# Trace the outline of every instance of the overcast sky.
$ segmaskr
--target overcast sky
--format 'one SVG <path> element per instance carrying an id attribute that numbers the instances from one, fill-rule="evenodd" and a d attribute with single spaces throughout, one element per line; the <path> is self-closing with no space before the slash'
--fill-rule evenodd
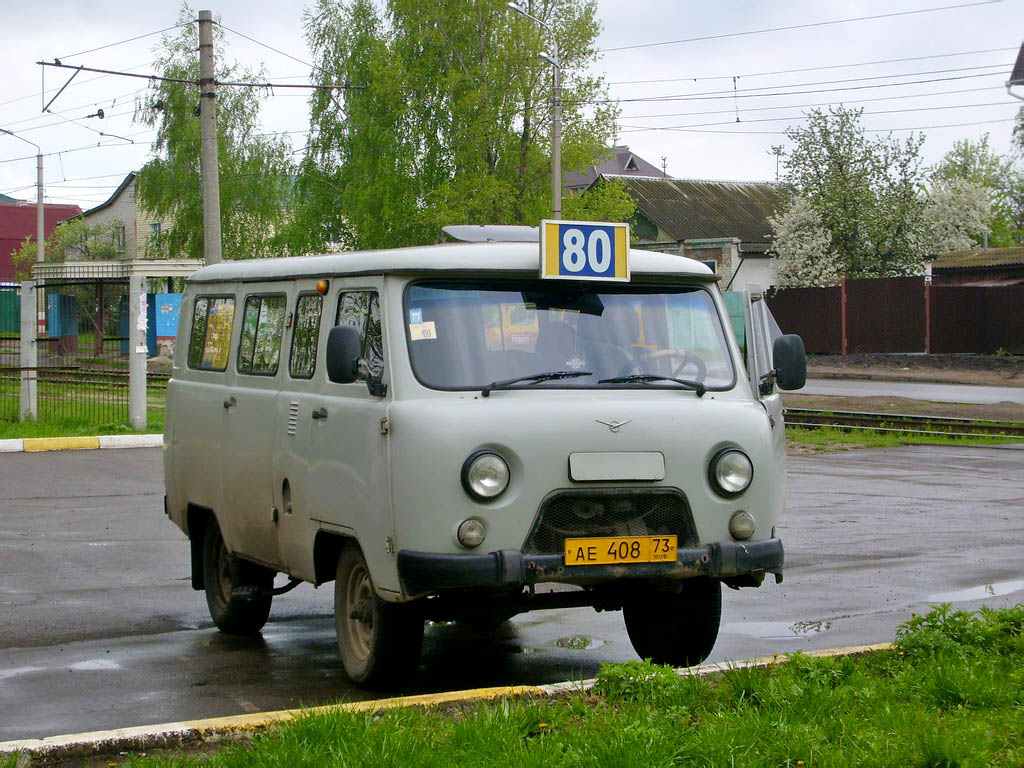
<path id="1" fill-rule="evenodd" d="M 785 144 L 784 130 L 811 107 L 839 103 L 865 108 L 864 127 L 908 136 L 906 129 L 924 129 L 926 161 L 933 164 L 959 139 L 990 134 L 993 149 L 1006 153 L 1018 103 L 1004 88 L 1024 33 L 1022 0 L 985 3 L 978 0 L 781 0 L 765 1 L 597 0 L 603 30 L 598 43 L 604 51 L 596 69 L 611 83 L 611 96 L 622 100 L 620 142 L 673 176 L 699 179 L 772 180 L 777 169 L 771 146 Z M 123 177 L 147 161 L 152 133 L 132 121 L 134 99 L 145 93 L 146 81 L 83 73 L 55 100 L 51 114 L 41 115 L 39 59 L 149 74 L 156 35 L 91 52 L 86 51 L 174 25 L 180 3 L 161 0 L 142 3 L 119 0 L 6 0 L 0 55 L 0 126 L 38 144 L 45 155 L 46 202 L 76 203 L 87 209 L 106 200 Z M 213 10 L 223 25 L 303 60 L 310 60 L 301 29 L 304 1 L 216 0 L 196 6 Z M 35 148 L 10 136 L 0 135 L 0 194 L 35 200 Z M 309 72 L 300 64 L 228 31 L 228 56 L 250 66 L 265 65 L 271 80 L 302 82 Z M 304 146 L 307 124 L 306 93 L 278 93 L 265 105 L 263 121 L 267 131 L 287 131 L 296 150 Z M 68 71 L 45 68 L 48 97 L 67 79 Z M 84 119 L 102 106 L 107 117 Z M 886 18 L 826 23 L 886 14 Z M 813 24 L 804 28 L 759 32 L 768 29 Z"/>

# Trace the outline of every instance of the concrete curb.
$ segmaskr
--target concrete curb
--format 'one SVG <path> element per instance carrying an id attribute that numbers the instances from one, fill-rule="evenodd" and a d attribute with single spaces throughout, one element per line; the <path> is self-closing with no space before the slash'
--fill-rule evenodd
<path id="1" fill-rule="evenodd" d="M 527 696 L 542 696 L 553 698 L 575 692 L 585 692 L 594 688 L 594 679 L 535 686 L 508 686 L 408 696 L 306 708 L 275 711 L 48 737 L 0 742 L 0 757 L 21 753 L 22 757 L 61 760 L 101 754 L 180 746 L 190 743 L 216 739 L 249 731 L 263 730 L 303 715 L 336 712 L 372 712 L 409 707 L 429 708 L 445 705 Z M 776 655 L 733 662 L 708 664 L 676 670 L 681 676 L 705 676 L 742 668 L 765 667 L 788 660 L 788 655 Z M 849 656 L 892 649 L 891 643 L 884 643 L 805 652 L 806 656 L 819 657 Z"/>
<path id="2" fill-rule="evenodd" d="M 77 450 L 162 447 L 163 438 L 162 434 L 131 434 L 126 435 L 91 436 L 11 439 L 0 440 L 0 453 L 53 451 L 58 450 Z"/>

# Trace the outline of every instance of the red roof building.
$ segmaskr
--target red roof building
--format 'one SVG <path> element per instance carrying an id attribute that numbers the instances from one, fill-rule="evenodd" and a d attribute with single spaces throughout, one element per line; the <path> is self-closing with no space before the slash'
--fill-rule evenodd
<path id="1" fill-rule="evenodd" d="M 11 255 L 18 250 L 27 236 L 35 242 L 37 229 L 37 212 L 35 203 L 19 202 L 0 203 L 0 282 L 15 280 Z M 49 237 L 58 223 L 77 215 L 82 212 L 79 206 L 62 204 L 44 204 L 44 236 Z"/>

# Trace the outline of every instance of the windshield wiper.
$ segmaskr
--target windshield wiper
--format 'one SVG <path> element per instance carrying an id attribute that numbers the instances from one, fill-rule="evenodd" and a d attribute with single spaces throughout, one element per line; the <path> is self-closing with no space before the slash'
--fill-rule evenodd
<path id="1" fill-rule="evenodd" d="M 635 374 L 626 376 L 603 379 L 598 381 L 598 383 L 646 383 L 654 381 L 667 381 L 682 385 L 695 391 L 699 397 L 703 397 L 708 388 L 704 384 L 696 381 L 682 379 L 656 374 Z"/>
<path id="2" fill-rule="evenodd" d="M 495 390 L 508 388 L 512 385 L 522 382 L 527 381 L 534 383 L 551 380 L 592 375 L 592 372 L 584 371 L 556 371 L 552 372 L 542 373 L 493 382 L 485 386 L 481 391 L 482 397 L 488 397 L 490 393 Z"/>

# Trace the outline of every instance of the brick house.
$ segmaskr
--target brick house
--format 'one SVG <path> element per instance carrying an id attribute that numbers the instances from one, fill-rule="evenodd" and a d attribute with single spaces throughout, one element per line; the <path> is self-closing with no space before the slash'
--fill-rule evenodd
<path id="1" fill-rule="evenodd" d="M 37 231 L 37 206 L 33 203 L 8 198 L 8 201 L 0 201 L 0 282 L 10 282 L 15 280 L 12 256 L 21 246 L 26 237 L 35 242 Z M 81 209 L 78 205 L 55 204 L 44 204 L 44 237 L 49 237 L 59 222 L 81 214 Z"/>

